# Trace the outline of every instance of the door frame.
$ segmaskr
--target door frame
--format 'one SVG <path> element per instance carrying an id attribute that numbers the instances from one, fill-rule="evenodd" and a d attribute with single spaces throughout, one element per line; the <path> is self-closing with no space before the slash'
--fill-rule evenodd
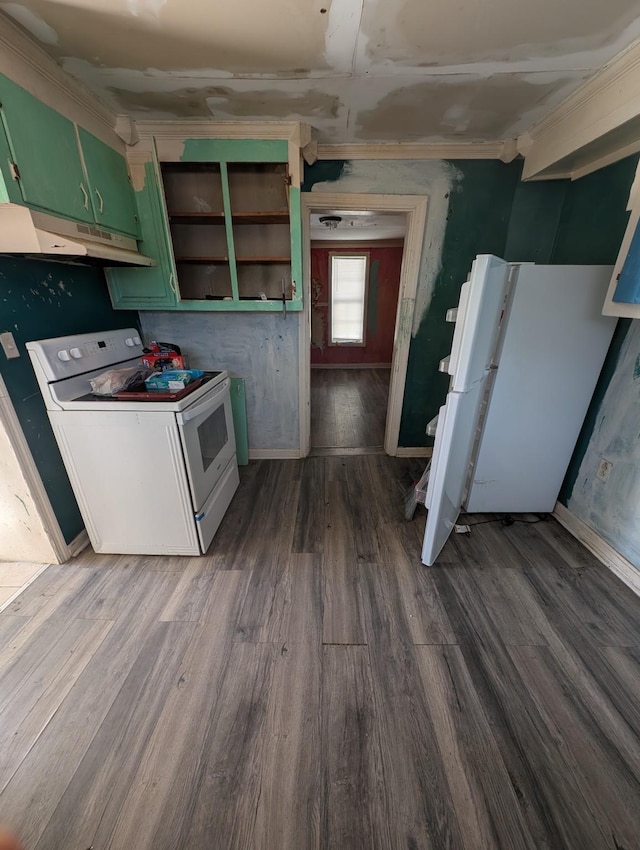
<path id="1" fill-rule="evenodd" d="M 416 297 L 429 200 L 427 195 L 391 195 L 312 192 L 301 194 L 303 258 L 303 309 L 299 314 L 299 399 L 300 456 L 305 457 L 310 453 L 310 372 L 311 320 L 311 251 L 310 212 L 334 209 L 405 213 L 407 220 L 401 270 L 384 440 L 384 451 L 393 456 L 406 453 L 398 445 L 400 426 L 413 324 Z M 425 455 L 431 451 L 424 449 Z"/>
<path id="2" fill-rule="evenodd" d="M 3 424 L 29 490 L 43 527 L 48 538 L 55 558 L 50 559 L 52 563 L 64 563 L 81 552 L 89 543 L 87 532 L 84 528 L 70 544 L 66 542 L 23 431 L 21 425 L 2 376 L 0 374 L 0 420 Z"/>

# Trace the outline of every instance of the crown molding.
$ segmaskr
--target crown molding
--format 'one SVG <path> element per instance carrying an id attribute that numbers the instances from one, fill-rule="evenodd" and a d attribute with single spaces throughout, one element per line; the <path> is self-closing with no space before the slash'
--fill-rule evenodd
<path id="1" fill-rule="evenodd" d="M 611 61 L 541 120 L 518 138 L 518 150 L 525 158 L 523 179 L 569 176 L 573 179 L 626 156 L 640 139 L 640 41 L 637 41 Z"/>
<path id="2" fill-rule="evenodd" d="M 514 140 L 505 141 L 463 141 L 411 143 L 374 143 L 318 144 L 317 155 L 318 160 L 421 160 L 448 159 L 492 159 L 510 162 L 517 154 Z"/>
<path id="3" fill-rule="evenodd" d="M 0 15 L 0 72 L 27 90 L 40 100 L 100 138 L 106 143 L 121 151 L 125 148 L 115 131 L 116 115 L 103 101 L 64 71 L 55 60 L 4 15 Z"/>
<path id="4" fill-rule="evenodd" d="M 217 139 L 284 139 L 294 143 L 301 148 L 307 145 L 311 140 L 311 128 L 305 123 L 294 121 L 216 121 L 208 119 L 178 119 L 163 121 L 134 121 L 135 130 L 141 141 L 152 138 L 168 141 L 181 141 L 200 138 Z"/>

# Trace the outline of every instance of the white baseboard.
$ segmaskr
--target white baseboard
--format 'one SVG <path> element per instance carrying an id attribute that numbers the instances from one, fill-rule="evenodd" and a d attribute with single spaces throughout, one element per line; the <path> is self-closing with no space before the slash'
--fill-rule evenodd
<path id="1" fill-rule="evenodd" d="M 69 554 L 70 558 L 76 557 L 81 552 L 89 545 L 89 538 L 86 529 L 84 529 L 68 544 Z"/>
<path id="2" fill-rule="evenodd" d="M 562 525 L 607 567 L 638 595 L 640 596 L 640 570 L 631 563 L 612 546 L 560 502 L 556 502 L 553 514 L 558 521 Z"/>
<path id="3" fill-rule="evenodd" d="M 340 457 L 353 456 L 376 455 L 385 455 L 384 447 L 373 447 L 321 447 L 311 448 L 309 457 Z"/>
<path id="4" fill-rule="evenodd" d="M 299 448 L 289 449 L 255 449 L 249 448 L 249 460 L 256 460 L 295 459 L 301 458 L 300 452 Z"/>
<path id="5" fill-rule="evenodd" d="M 311 363 L 311 369 L 391 369 L 391 363 L 361 363 L 339 364 L 317 364 Z"/>
<path id="6" fill-rule="evenodd" d="M 402 447 L 398 446 L 396 452 L 396 456 L 401 457 L 431 458 L 433 450 L 431 447 Z"/>
<path id="7" fill-rule="evenodd" d="M 45 562 L 32 577 L 21 586 L 16 588 L 15 592 L 0 605 L 0 612 L 4 610 L 29 586 L 51 565 Z"/>

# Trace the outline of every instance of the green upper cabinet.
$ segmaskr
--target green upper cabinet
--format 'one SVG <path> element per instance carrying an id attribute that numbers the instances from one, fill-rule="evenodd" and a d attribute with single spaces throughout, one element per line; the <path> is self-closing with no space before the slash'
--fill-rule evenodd
<path id="1" fill-rule="evenodd" d="M 82 128 L 77 128 L 89 185 L 91 202 L 96 222 L 105 228 L 115 230 L 136 237 L 139 232 L 136 206 L 133 192 L 129 179 L 126 162 L 122 155 Z"/>
<path id="2" fill-rule="evenodd" d="M 175 308 L 177 303 L 176 288 L 176 276 L 158 171 L 155 162 L 146 162 L 145 167 L 145 177 L 143 187 L 135 195 L 141 234 L 140 251 L 156 260 L 156 266 L 145 268 L 110 268 L 105 271 L 113 306 L 118 309 L 168 309 Z"/>
<path id="3" fill-rule="evenodd" d="M 145 163 L 144 187 L 135 193 L 141 233 L 141 251 L 156 261 L 155 268 L 108 269 L 107 277 L 113 305 L 120 309 L 146 309 L 224 311 L 299 311 L 302 307 L 302 258 L 300 188 L 292 183 L 287 139 L 258 140 L 186 139 L 180 158 Z"/>
<path id="4" fill-rule="evenodd" d="M 18 180 L 22 201 L 28 205 L 84 222 L 94 222 L 94 216 L 77 140 L 75 124 L 5 77 L 0 75 L 0 111 L 12 161 L 17 166 Z M 1 163 L 5 183 L 13 179 L 7 161 Z"/>
<path id="5" fill-rule="evenodd" d="M 0 132 L 0 166 L 4 187 L 0 186 L 0 201 L 19 203 L 66 218 L 85 223 L 96 223 L 106 229 L 137 237 L 138 225 L 135 202 L 124 156 L 38 99 L 6 77 L 0 75 L 0 116 L 4 133 Z"/>

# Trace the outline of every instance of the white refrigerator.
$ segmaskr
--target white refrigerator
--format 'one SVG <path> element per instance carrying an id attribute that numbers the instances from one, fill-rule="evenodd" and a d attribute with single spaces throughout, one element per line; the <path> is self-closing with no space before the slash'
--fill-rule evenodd
<path id="1" fill-rule="evenodd" d="M 456 322 L 451 354 L 439 366 L 451 376 L 447 400 L 426 431 L 436 436 L 425 502 L 428 512 L 422 552 L 423 564 L 433 566 L 461 512 L 544 513 L 552 511 L 618 320 L 600 314 L 613 268 L 609 266 L 553 266 L 509 263 L 491 255 L 480 255 L 474 261 L 468 281 L 462 285 L 459 306 L 447 312 L 447 320 Z"/>

